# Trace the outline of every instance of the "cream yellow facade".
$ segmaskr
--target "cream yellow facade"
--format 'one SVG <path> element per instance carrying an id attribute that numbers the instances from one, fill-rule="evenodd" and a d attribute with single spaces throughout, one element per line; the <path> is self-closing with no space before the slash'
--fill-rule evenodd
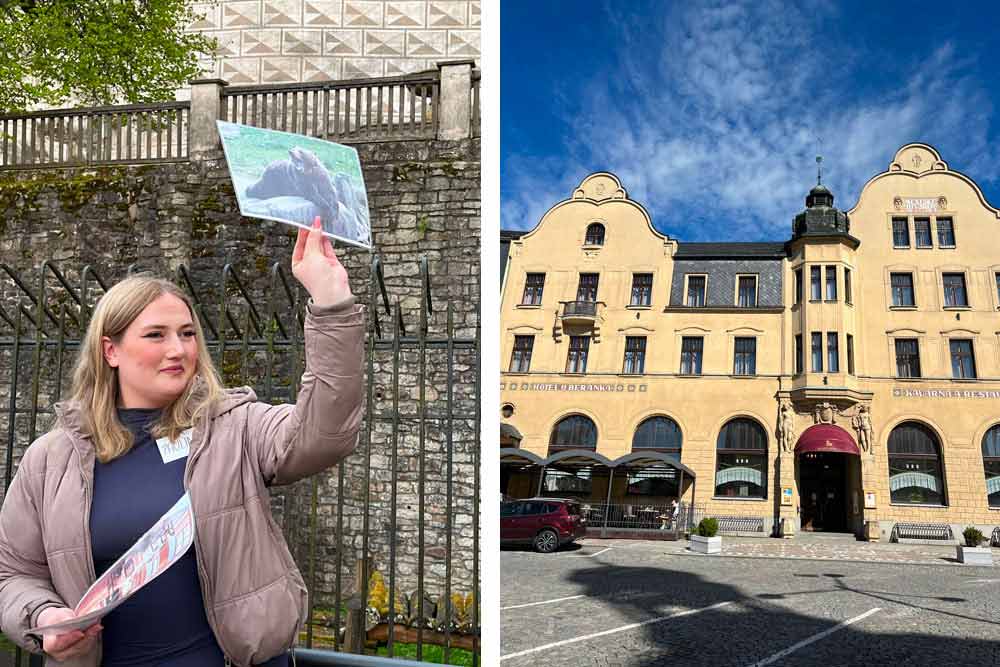
<path id="1" fill-rule="evenodd" d="M 612 173 L 592 173 L 566 200 L 553 205 L 533 230 L 510 242 L 501 306 L 501 397 L 506 421 L 521 433 L 520 449 L 547 458 L 554 429 L 567 416 L 582 415 L 594 422 L 597 454 L 612 460 L 631 453 L 637 428 L 650 417 L 667 417 L 681 433 L 680 463 L 695 475 L 695 483 L 685 482 L 679 494 L 709 515 L 762 518 L 766 530 L 787 535 L 812 524 L 829 488 L 826 525 L 887 539 L 897 523 L 949 525 L 957 536 L 967 524 L 989 531 L 1000 524 L 1000 494 L 1000 476 L 988 488 L 987 453 L 997 453 L 983 446 L 988 430 L 1000 423 L 1000 211 L 990 205 L 972 179 L 949 168 L 932 146 L 916 143 L 899 148 L 886 170 L 867 181 L 854 208 L 840 212 L 826 188 L 814 187 L 784 244 L 687 244 L 656 232 L 648 214 Z M 734 419 L 755 421 L 767 436 L 758 492 L 732 494 L 732 480 L 750 473 L 721 468 L 720 432 Z M 626 347 L 628 338 L 644 340 L 641 372 L 627 372 Z M 577 344 L 587 338 L 585 373 L 569 362 L 571 339 Z M 854 452 L 831 458 L 829 433 L 842 433 Z M 581 308 L 582 274 L 597 274 L 596 296 Z M 648 306 L 635 296 L 636 275 L 651 275 Z M 738 344 L 753 350 L 751 369 L 735 358 Z M 608 496 L 606 482 L 591 489 L 595 502 Z M 832 471 L 819 471 L 817 461 L 837 462 Z M 603 239 L 586 236 L 597 224 L 603 228 Z M 529 273 L 537 286 L 525 290 Z"/>

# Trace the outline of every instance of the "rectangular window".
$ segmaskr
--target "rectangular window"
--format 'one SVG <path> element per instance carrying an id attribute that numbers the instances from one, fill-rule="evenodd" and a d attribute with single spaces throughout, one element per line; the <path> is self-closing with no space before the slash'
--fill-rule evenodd
<path id="1" fill-rule="evenodd" d="M 589 336 L 570 336 L 570 342 L 566 368 L 566 373 L 586 373 L 587 359 L 589 347 Z"/>
<path id="2" fill-rule="evenodd" d="M 756 277 L 752 276 L 740 276 L 738 279 L 738 307 L 755 307 L 757 303 Z"/>
<path id="3" fill-rule="evenodd" d="M 917 339 L 895 339 L 895 345 L 897 372 L 897 376 L 904 378 L 917 378 L 921 377 L 918 342 Z"/>
<path id="4" fill-rule="evenodd" d="M 804 361 L 803 340 L 802 335 L 795 335 L 795 374 L 801 374 L 804 370 Z"/>
<path id="5" fill-rule="evenodd" d="M 1000 307 L 1000 272 L 995 273 L 995 278 L 997 295 L 998 303 L 998 307 Z"/>
<path id="6" fill-rule="evenodd" d="M 950 340 L 950 346 L 952 365 L 953 378 L 975 378 L 976 374 L 975 361 L 974 362 L 972 340 L 966 339 Z"/>
<path id="7" fill-rule="evenodd" d="M 527 273 L 526 278 L 524 292 L 522 299 L 522 305 L 540 305 L 542 302 L 542 297 L 545 277 L 545 273 Z"/>
<path id="8" fill-rule="evenodd" d="M 581 272 L 576 301 L 597 302 L 597 294 L 599 279 L 599 274 L 593 273 L 582 273 Z"/>
<path id="9" fill-rule="evenodd" d="M 933 247 L 929 218 L 914 218 L 914 227 L 915 245 L 919 248 L 926 248 Z"/>
<path id="10" fill-rule="evenodd" d="M 632 289 L 631 294 L 630 305 L 635 306 L 650 306 L 651 302 L 651 292 L 653 280 L 653 275 L 648 273 L 643 273 L 639 274 L 633 274 Z"/>
<path id="11" fill-rule="evenodd" d="M 509 370 L 511 373 L 525 373 L 529 372 L 534 336 L 532 335 L 515 335 L 514 344 Z"/>
<path id="12" fill-rule="evenodd" d="M 755 375 L 756 338 L 750 337 L 740 337 L 735 338 L 734 361 L 734 375 Z"/>
<path id="13" fill-rule="evenodd" d="M 811 277 L 811 292 L 810 299 L 813 301 L 820 301 L 822 298 L 821 287 L 821 267 L 817 266 L 813 266 L 810 271 Z"/>
<path id="14" fill-rule="evenodd" d="M 854 347 L 854 340 L 852 334 L 847 334 L 846 336 L 847 348 L 847 352 L 848 372 L 851 376 L 855 374 Z"/>
<path id="15" fill-rule="evenodd" d="M 644 363 L 646 347 L 646 337 L 642 336 L 627 336 L 626 343 L 623 370 L 623 374 L 640 374 L 644 373 Z"/>
<path id="16" fill-rule="evenodd" d="M 955 242 L 954 231 L 952 218 L 948 217 L 940 217 L 936 219 L 938 242 L 939 247 L 955 247 Z"/>
<path id="17" fill-rule="evenodd" d="M 913 288 L 913 281 L 912 274 L 908 273 L 891 273 L 892 306 L 915 306 Z"/>
<path id="18" fill-rule="evenodd" d="M 682 344 L 680 374 L 685 375 L 700 375 L 702 371 L 702 361 L 703 341 L 703 337 L 682 337 Z"/>
<path id="19" fill-rule="evenodd" d="M 812 372 L 823 372 L 823 366 L 822 333 L 818 332 L 812 332 L 811 337 L 811 350 Z"/>
<path id="20" fill-rule="evenodd" d="M 909 248 L 909 238 L 908 219 L 904 217 L 894 217 L 892 220 L 893 244 L 894 248 Z"/>
<path id="21" fill-rule="evenodd" d="M 845 268 L 844 271 L 845 300 L 846 304 L 852 304 L 852 292 L 851 273 L 850 269 Z"/>
<path id="22" fill-rule="evenodd" d="M 828 301 L 836 301 L 837 297 L 837 269 L 835 265 L 827 265 L 825 269 L 826 294 L 825 299 Z"/>
<path id="23" fill-rule="evenodd" d="M 944 301 L 946 307 L 955 307 L 968 306 L 965 285 L 965 278 L 963 273 L 944 273 L 942 277 L 944 288 Z"/>
<path id="24" fill-rule="evenodd" d="M 797 304 L 801 302 L 803 298 L 803 270 L 800 268 L 795 270 L 795 286 L 794 303 Z"/>
<path id="25" fill-rule="evenodd" d="M 700 307 L 705 305 L 705 300 L 706 276 L 688 276 L 687 306 L 692 307 Z"/>
<path id="26" fill-rule="evenodd" d="M 835 332 L 827 332 L 827 369 L 829 373 L 839 373 L 839 347 L 838 334 Z"/>

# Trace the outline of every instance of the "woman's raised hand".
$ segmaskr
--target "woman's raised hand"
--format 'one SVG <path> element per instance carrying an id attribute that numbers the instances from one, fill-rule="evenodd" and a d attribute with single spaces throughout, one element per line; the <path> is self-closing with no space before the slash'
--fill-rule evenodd
<path id="1" fill-rule="evenodd" d="M 43 634 L 43 651 L 58 661 L 62 661 L 88 653 L 94 649 L 100 632 L 103 628 L 98 622 L 84 630 L 71 630 L 57 635 Z M 64 607 L 51 607 L 44 610 L 39 614 L 38 621 L 39 626 L 49 625 L 73 619 L 75 615 L 72 610 Z"/>
<path id="2" fill-rule="evenodd" d="M 321 219 L 317 216 L 314 220 L 312 230 L 299 229 L 295 247 L 292 256 L 292 272 L 308 292 L 317 306 L 331 305 L 352 295 L 347 273 L 335 254 L 330 240 L 322 234 Z"/>

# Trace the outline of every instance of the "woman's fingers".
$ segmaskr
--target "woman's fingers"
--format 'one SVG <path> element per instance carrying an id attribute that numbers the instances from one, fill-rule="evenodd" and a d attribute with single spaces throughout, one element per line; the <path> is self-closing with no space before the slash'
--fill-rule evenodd
<path id="1" fill-rule="evenodd" d="M 298 228 L 296 243 L 293 251 L 292 260 L 294 262 L 301 261 L 304 255 L 306 240 L 310 232 L 307 230 L 302 228 Z"/>

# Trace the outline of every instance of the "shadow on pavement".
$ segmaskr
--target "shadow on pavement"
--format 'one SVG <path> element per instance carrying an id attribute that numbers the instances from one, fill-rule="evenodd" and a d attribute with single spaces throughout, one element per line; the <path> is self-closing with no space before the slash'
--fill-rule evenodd
<path id="1" fill-rule="evenodd" d="M 536 646 L 695 609 L 705 611 L 650 623 L 634 629 L 563 646 L 517 659 L 517 664 L 548 664 L 611 667 L 660 667 L 670 665 L 752 665 L 878 606 L 882 610 L 863 621 L 869 628 L 890 625 L 895 629 L 888 633 L 862 629 L 862 624 L 846 627 L 769 664 L 822 666 L 896 664 L 912 667 L 922 665 L 1000 665 L 1000 625 L 995 618 L 979 618 L 897 599 L 903 595 L 851 585 L 846 574 L 792 575 L 818 579 L 818 590 L 748 596 L 732 585 L 706 580 L 697 574 L 661 567 L 610 566 L 578 568 L 564 578 L 576 585 L 583 595 L 603 597 L 604 610 L 613 610 L 616 617 L 600 626 L 581 613 L 577 623 L 555 628 L 558 637 L 535 637 Z M 784 607 L 783 600 L 807 594 L 840 594 L 834 599 L 817 601 L 817 615 L 824 611 L 829 618 L 822 618 Z M 923 627 L 932 612 L 965 622 L 960 629 L 944 618 L 931 623 L 939 632 L 927 632 Z M 964 602 L 963 598 L 913 595 L 947 603 Z M 724 602 L 733 603 L 714 609 L 705 609 Z M 995 641 L 974 637 L 997 637 Z"/>

